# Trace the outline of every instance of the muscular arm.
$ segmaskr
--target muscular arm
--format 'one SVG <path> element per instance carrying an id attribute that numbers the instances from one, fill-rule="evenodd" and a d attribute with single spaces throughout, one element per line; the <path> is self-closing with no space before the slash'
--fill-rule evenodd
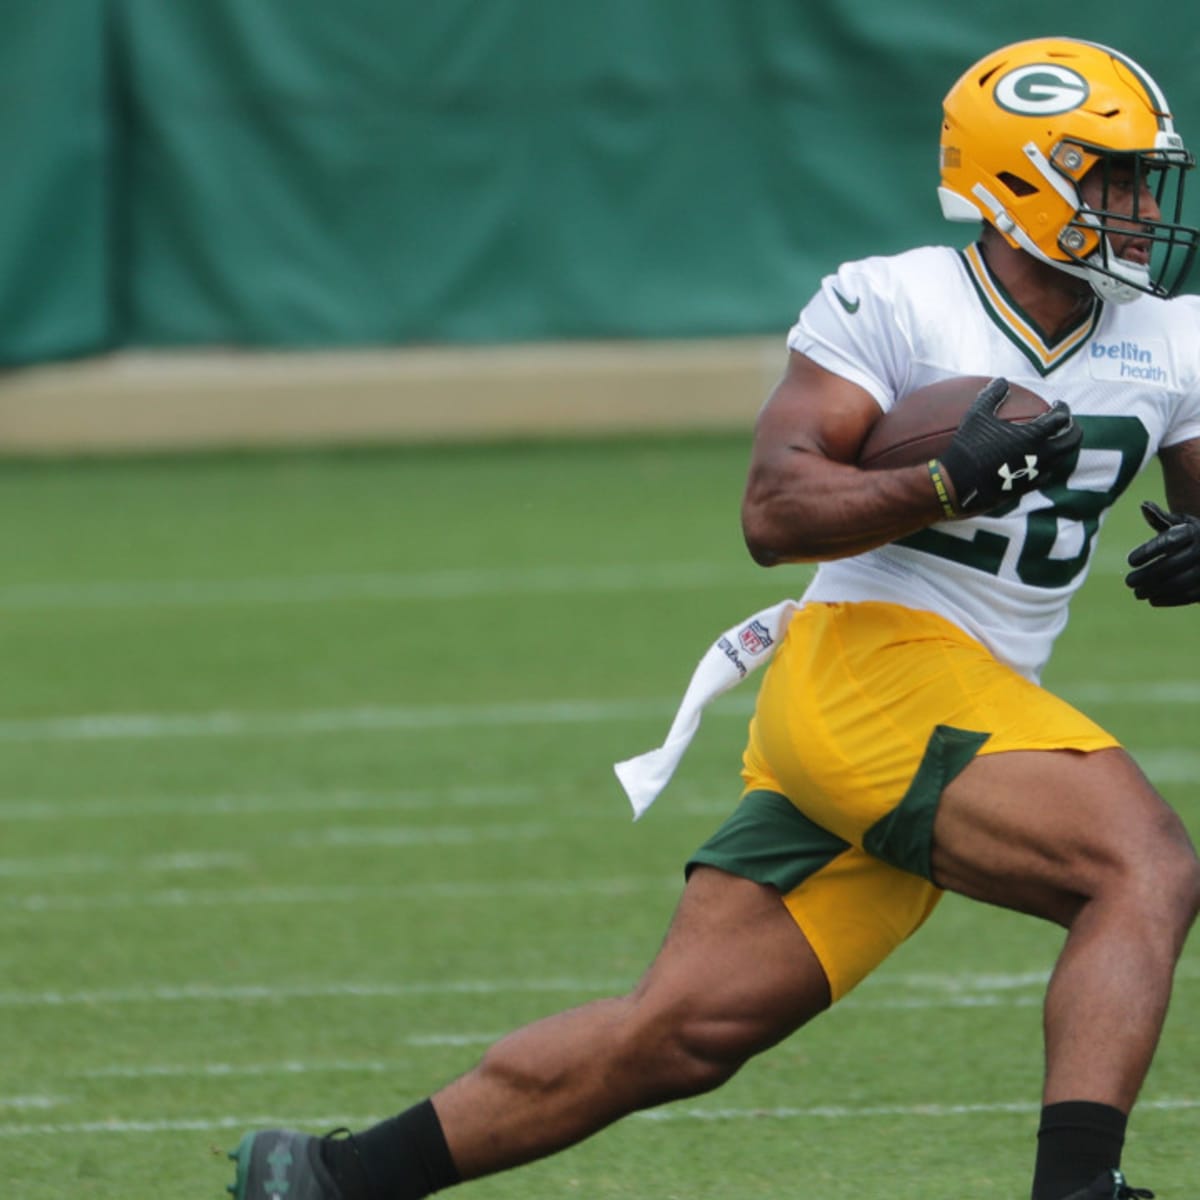
<path id="1" fill-rule="evenodd" d="M 826 370 L 803 355 L 792 352 L 785 375 L 764 406 L 757 423 L 742 510 L 743 532 L 752 557 L 761 565 L 846 557 L 881 545 L 941 520 L 943 515 L 925 466 L 865 472 L 853 465 L 863 439 L 880 414 L 879 405 L 865 390 Z"/>
<path id="2" fill-rule="evenodd" d="M 1163 472 L 1167 506 L 1171 512 L 1180 512 L 1200 516 L 1200 439 L 1195 439 L 1160 450 L 1160 460 Z"/>

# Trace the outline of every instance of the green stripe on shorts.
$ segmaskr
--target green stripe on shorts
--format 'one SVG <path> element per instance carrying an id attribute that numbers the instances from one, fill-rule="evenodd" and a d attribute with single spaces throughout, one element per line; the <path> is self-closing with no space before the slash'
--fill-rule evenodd
<path id="1" fill-rule="evenodd" d="M 766 789 L 747 792 L 732 814 L 688 861 L 687 869 L 700 865 L 713 866 L 737 876 L 775 887 L 782 895 L 789 893 L 847 849 L 850 844 L 816 824 L 803 814 L 784 796 Z"/>
<path id="2" fill-rule="evenodd" d="M 942 791 L 971 761 L 991 735 L 938 724 L 930 737 L 921 762 L 905 795 L 897 806 L 865 832 L 862 848 L 873 856 L 894 866 L 932 881 L 931 853 L 933 824 Z"/>
<path id="3" fill-rule="evenodd" d="M 803 815 L 783 794 L 761 789 L 747 792 L 731 815 L 688 861 L 687 870 L 699 864 L 717 867 L 729 873 L 777 888 L 785 896 L 831 862 L 851 845 Z M 932 827 L 942 789 L 964 769 L 991 735 L 940 724 L 933 730 L 914 778 L 898 805 L 875 823 L 865 834 L 862 848 L 876 859 L 926 879 L 931 879 Z"/>

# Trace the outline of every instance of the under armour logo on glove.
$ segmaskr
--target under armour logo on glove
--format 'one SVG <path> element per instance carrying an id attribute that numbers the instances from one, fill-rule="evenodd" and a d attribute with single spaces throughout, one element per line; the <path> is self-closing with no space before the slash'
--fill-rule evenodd
<path id="1" fill-rule="evenodd" d="M 951 443 L 936 462 L 939 476 L 948 478 L 954 492 L 948 510 L 957 515 L 981 513 L 1069 474 L 1077 461 L 1082 441 L 1082 429 L 1072 418 L 1069 408 L 1060 399 L 1047 411 L 1030 420 L 1008 421 L 997 414 L 1010 390 L 1005 378 L 989 380 L 963 417 Z"/>
<path id="2" fill-rule="evenodd" d="M 998 473 L 1003 481 L 1001 487 L 1002 491 L 1013 491 L 1014 481 L 1023 479 L 1031 482 L 1037 478 L 1039 473 L 1037 469 L 1038 457 L 1034 455 L 1025 455 L 1025 467 L 1013 471 L 1007 463 L 1002 463 L 998 469 Z"/>

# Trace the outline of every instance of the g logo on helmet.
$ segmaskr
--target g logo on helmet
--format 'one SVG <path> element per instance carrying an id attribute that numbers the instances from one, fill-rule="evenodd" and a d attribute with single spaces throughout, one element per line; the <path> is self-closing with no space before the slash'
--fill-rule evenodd
<path id="1" fill-rule="evenodd" d="M 1074 70 L 1058 64 L 1041 63 L 1018 67 L 1006 73 L 997 81 L 993 94 L 997 103 L 1006 110 L 1020 115 L 1043 116 L 1065 113 L 1081 106 L 1089 96 L 1090 88 L 1085 78 Z"/>

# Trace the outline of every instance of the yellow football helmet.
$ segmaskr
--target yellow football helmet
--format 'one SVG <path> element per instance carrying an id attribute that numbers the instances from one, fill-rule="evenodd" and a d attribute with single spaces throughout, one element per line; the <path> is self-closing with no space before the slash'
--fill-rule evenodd
<path id="1" fill-rule="evenodd" d="M 962 76 L 945 97 L 941 142 L 941 206 L 947 220 L 988 221 L 1009 243 L 1054 266 L 1086 279 L 1101 298 L 1123 303 L 1145 293 L 1165 297 L 1174 294 L 1183 283 L 1196 252 L 1200 231 L 1182 223 L 1184 174 L 1195 162 L 1177 133 L 1163 91 L 1141 67 L 1122 53 L 1098 44 L 1067 38 L 1040 38 L 1007 46 L 983 58 Z M 1148 185 L 1160 211 L 1152 214 L 1109 212 L 1109 173 L 1114 166 L 1132 171 L 1135 197 Z M 1108 234 L 1123 231 L 1127 234 L 1132 221 L 1152 247 L 1149 263 L 1136 263 L 1112 253 Z M 1093 167 L 1103 174 L 1102 201 L 1097 205 L 1084 205 L 1077 186 Z"/>

